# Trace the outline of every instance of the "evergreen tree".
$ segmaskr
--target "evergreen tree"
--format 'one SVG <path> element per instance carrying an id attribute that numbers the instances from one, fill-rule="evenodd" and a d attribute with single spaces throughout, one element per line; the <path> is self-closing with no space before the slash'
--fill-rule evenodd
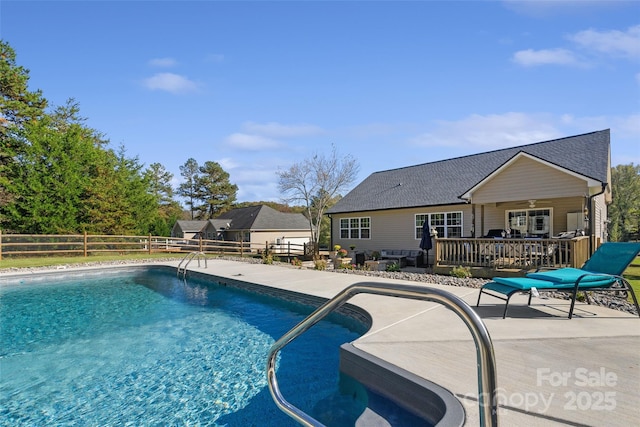
<path id="1" fill-rule="evenodd" d="M 92 234 L 98 234 L 121 235 L 134 228 L 133 218 L 128 211 L 126 200 L 123 196 L 125 192 L 124 182 L 117 176 L 116 169 L 118 161 L 114 151 L 103 151 L 92 165 L 91 185 L 87 186 L 83 195 L 83 202 L 81 211 L 83 214 L 82 231 Z"/>
<path id="2" fill-rule="evenodd" d="M 0 208 L 17 195 L 7 190 L 7 184 L 18 178 L 11 175 L 15 168 L 10 169 L 9 165 L 22 150 L 27 143 L 24 133 L 24 124 L 34 121 L 43 116 L 47 103 L 40 91 L 28 91 L 29 71 L 16 64 L 16 53 L 7 42 L 0 40 Z M 0 215 L 0 227 L 4 219 Z"/>
<path id="3" fill-rule="evenodd" d="M 143 172 L 143 166 L 139 161 L 138 157 L 126 157 L 124 147 L 120 147 L 117 159 L 116 171 L 118 178 L 122 181 L 122 185 L 124 189 L 125 206 L 132 219 L 133 226 L 131 229 L 122 231 L 125 234 L 141 234 L 145 235 L 151 233 L 151 226 L 157 217 L 159 204 L 154 194 L 151 193 L 148 179 Z"/>
<path id="4" fill-rule="evenodd" d="M 173 189 L 171 182 L 173 178 L 173 174 L 167 171 L 164 166 L 159 163 L 154 163 L 149 166 L 145 172 L 145 176 L 149 183 L 151 193 L 158 204 L 158 214 L 151 227 L 151 234 L 158 236 L 169 236 L 173 225 L 181 216 L 182 212 L 182 208 L 178 202 L 174 199 Z"/>
<path id="5" fill-rule="evenodd" d="M 197 162 L 194 158 L 189 158 L 184 165 L 180 166 L 181 175 L 184 179 L 186 181 L 180 184 L 177 191 L 178 195 L 186 199 L 186 204 L 191 213 L 191 219 L 194 219 L 196 202 L 198 196 L 197 193 L 197 183 L 199 167 Z"/>
<path id="6" fill-rule="evenodd" d="M 231 184 L 229 180 L 229 174 L 216 162 L 208 161 L 198 169 L 200 173 L 196 181 L 196 198 L 203 203 L 196 207 L 198 219 L 208 219 L 213 218 L 223 211 L 231 207 L 235 201 L 238 188 L 235 184 Z"/>
<path id="7" fill-rule="evenodd" d="M 77 105 L 70 100 L 65 106 L 58 108 L 53 115 L 46 115 L 37 120 L 30 120 L 22 125 L 21 133 L 27 143 L 22 145 L 19 151 L 6 166 L 7 176 L 12 177 L 4 185 L 6 190 L 14 196 L 1 207 L 6 227 L 11 231 L 26 233 L 71 233 L 78 232 L 82 196 L 90 182 L 90 167 L 102 142 L 96 132 L 82 125 L 82 119 L 78 115 Z"/>

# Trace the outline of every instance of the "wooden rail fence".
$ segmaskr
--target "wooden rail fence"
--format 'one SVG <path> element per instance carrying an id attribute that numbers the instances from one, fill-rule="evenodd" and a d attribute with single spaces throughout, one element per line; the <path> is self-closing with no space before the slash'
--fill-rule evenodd
<path id="1" fill-rule="evenodd" d="M 197 251 L 212 254 L 232 254 L 242 256 L 258 255 L 264 253 L 271 253 L 276 256 L 291 257 L 307 255 L 311 248 L 307 245 L 290 243 L 284 244 L 278 244 L 271 242 L 255 243 L 216 240 L 175 238 L 160 236 L 101 235 L 79 234 L 58 234 L 54 235 L 22 234 L 3 234 L 0 230 L 0 260 L 6 257 L 51 256 L 84 256 L 111 253 L 123 254 L 130 253 L 183 253 Z"/>

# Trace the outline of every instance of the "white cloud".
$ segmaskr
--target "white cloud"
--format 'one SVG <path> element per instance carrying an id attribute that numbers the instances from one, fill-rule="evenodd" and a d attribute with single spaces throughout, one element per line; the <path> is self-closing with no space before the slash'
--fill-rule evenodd
<path id="1" fill-rule="evenodd" d="M 181 94 L 196 91 L 198 87 L 196 83 L 183 76 L 172 73 L 158 73 L 151 77 L 144 80 L 143 83 L 145 87 L 151 90 L 159 90 L 169 92 L 175 94 Z"/>
<path id="2" fill-rule="evenodd" d="M 280 147 L 281 143 L 275 140 L 260 135 L 241 133 L 235 133 L 225 138 L 225 143 L 233 148 L 237 149 L 253 151 L 268 149 L 272 149 Z"/>
<path id="3" fill-rule="evenodd" d="M 591 29 L 579 32 L 569 37 L 570 40 L 576 43 L 583 48 L 613 56 L 617 56 L 640 59 L 640 24 L 630 28 L 625 32 L 616 30 L 604 31 L 598 31 Z"/>
<path id="4" fill-rule="evenodd" d="M 163 58 L 157 58 L 151 59 L 148 64 L 154 67 L 161 67 L 165 68 L 172 67 L 176 65 L 177 65 L 177 61 L 172 58 L 167 57 Z"/>
<path id="5" fill-rule="evenodd" d="M 317 136 L 325 132 L 318 126 L 306 124 L 290 125 L 285 125 L 275 122 L 270 122 L 262 124 L 253 122 L 245 122 L 243 125 L 243 129 L 247 132 L 273 138 L 288 138 L 306 136 Z"/>
<path id="6" fill-rule="evenodd" d="M 362 125 L 356 125 L 348 127 L 344 131 L 345 136 L 349 138 L 366 139 L 380 137 L 388 137 L 400 133 L 405 134 L 408 132 L 415 131 L 415 125 L 408 123 L 389 123 L 375 122 Z"/>
<path id="7" fill-rule="evenodd" d="M 235 161 L 234 159 L 230 158 L 223 158 L 216 161 L 225 171 L 235 169 L 241 166 L 241 163 Z"/>
<path id="8" fill-rule="evenodd" d="M 531 114 L 519 112 L 489 115 L 472 115 L 456 121 L 439 121 L 426 132 L 411 138 L 409 144 L 421 147 L 430 147 L 432 153 L 442 153 L 442 158 L 446 158 L 527 144 L 607 129 L 611 129 L 612 164 L 640 163 L 640 151 L 637 146 L 640 139 L 640 112 L 624 116 L 577 116 L 566 114 L 557 116 L 549 113 L 539 114 Z"/>
<path id="9" fill-rule="evenodd" d="M 547 49 L 537 50 L 529 49 L 516 52 L 513 57 L 513 61 L 523 66 L 528 67 L 553 64 L 560 65 L 581 65 L 581 61 L 576 57 L 574 53 L 565 49 L 558 48 L 554 49 Z"/>
<path id="10" fill-rule="evenodd" d="M 575 117 L 571 115 L 563 115 L 560 119 L 560 124 L 575 129 L 578 133 L 610 128 L 612 133 L 612 141 L 619 139 L 640 141 L 640 113 L 636 113 L 625 116 L 593 116 Z"/>
<path id="11" fill-rule="evenodd" d="M 479 115 L 475 114 L 457 121 L 439 121 L 433 130 L 410 139 L 410 143 L 414 145 L 435 147 L 439 146 L 454 147 L 477 147 L 478 151 L 509 147 L 547 140 L 563 136 L 553 124 L 553 120 L 547 114 L 531 115 L 523 113 L 509 112 L 509 113 L 490 115 Z"/>
<path id="12" fill-rule="evenodd" d="M 282 161 L 282 159 L 270 158 L 266 158 L 260 154 L 256 154 L 259 158 L 248 159 L 243 155 L 243 163 L 238 165 L 238 167 L 230 170 L 230 181 L 239 186 L 237 197 L 239 201 L 280 201 L 281 196 L 278 189 L 277 168 L 274 166 Z M 233 160 L 229 159 L 234 164 L 238 163 Z"/>

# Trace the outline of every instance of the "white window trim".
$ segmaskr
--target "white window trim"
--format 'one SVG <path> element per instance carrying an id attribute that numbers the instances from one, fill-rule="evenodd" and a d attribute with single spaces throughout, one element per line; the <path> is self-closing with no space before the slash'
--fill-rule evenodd
<path id="1" fill-rule="evenodd" d="M 339 234 L 339 239 L 342 240 L 350 240 L 348 239 L 357 240 L 371 240 L 372 232 L 372 224 L 371 217 L 366 216 L 362 217 L 343 217 L 339 218 L 338 228 Z M 358 227 L 359 232 L 358 234 L 360 237 L 355 238 L 351 236 L 351 230 L 356 228 L 351 228 L 351 219 L 359 219 L 358 223 L 361 224 L 363 219 L 368 219 L 369 227 Z M 369 230 L 369 237 L 364 237 L 366 238 L 361 237 L 361 232 L 363 228 Z M 347 220 L 348 224 L 348 228 L 342 228 L 342 220 Z M 342 230 L 348 230 L 349 237 L 342 237 Z"/>
<path id="2" fill-rule="evenodd" d="M 444 215 L 445 220 L 445 224 L 443 225 L 445 229 L 445 235 L 441 236 L 439 233 L 438 236 L 439 238 L 448 237 L 448 228 L 460 228 L 460 235 L 463 236 L 464 234 L 464 211 L 447 211 L 444 212 L 418 213 L 414 215 L 414 223 L 413 227 L 414 231 L 414 240 L 418 241 L 421 239 L 417 237 L 417 231 L 418 227 L 415 225 L 417 221 L 417 216 L 422 215 L 427 216 L 429 221 L 430 226 L 433 230 L 434 226 L 431 222 L 431 215 Z M 451 226 L 446 225 L 446 221 L 449 214 L 459 214 L 461 219 L 461 225 Z"/>
<path id="3" fill-rule="evenodd" d="M 549 237 L 553 236 L 554 230 L 554 224 L 553 219 L 554 215 L 552 207 L 545 207 L 527 208 L 529 207 L 521 209 L 514 209 L 506 210 L 504 219 L 505 229 L 510 227 L 509 220 L 509 214 L 513 212 L 526 212 L 527 222 L 529 217 L 528 213 L 531 211 L 549 210 L 549 229 L 548 233 L 546 233 Z M 527 224 L 527 230 L 529 227 L 528 222 Z"/>

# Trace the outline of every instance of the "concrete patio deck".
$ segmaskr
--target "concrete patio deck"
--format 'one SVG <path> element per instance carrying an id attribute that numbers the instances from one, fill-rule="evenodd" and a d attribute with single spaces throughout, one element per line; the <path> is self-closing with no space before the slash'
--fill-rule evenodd
<path id="1" fill-rule="evenodd" d="M 501 425 L 516 426 L 547 426 L 551 425 L 588 426 L 623 426 L 638 425 L 640 401 L 640 317 L 618 311 L 581 303 L 577 304 L 573 319 L 567 319 L 569 301 L 534 298 L 531 308 L 526 306 L 526 296 L 513 296 L 507 319 L 502 319 L 503 301 L 483 296 L 481 307 L 475 309 L 486 325 L 492 338 L 497 362 L 499 411 L 498 420 Z M 468 329 L 454 313 L 439 304 L 398 298 L 361 294 L 348 301 L 365 309 L 374 318 L 370 331 L 353 343 L 356 347 L 447 388 L 461 401 L 466 412 L 467 425 L 478 425 L 476 349 Z M 478 296 L 478 289 L 436 285 L 355 275 L 278 266 L 209 259 L 207 268 L 194 266 L 193 270 L 218 276 L 326 298 L 330 298 L 349 285 L 359 282 L 391 282 L 442 289 L 458 296 L 474 307 Z"/>

